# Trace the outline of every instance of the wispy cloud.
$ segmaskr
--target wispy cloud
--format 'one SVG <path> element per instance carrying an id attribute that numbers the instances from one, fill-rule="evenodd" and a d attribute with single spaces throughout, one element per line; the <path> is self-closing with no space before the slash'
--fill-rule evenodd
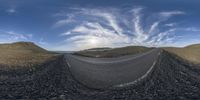
<path id="1" fill-rule="evenodd" d="M 77 21 L 74 19 L 73 20 L 74 15 L 72 14 L 67 14 L 63 17 L 67 17 L 65 19 L 59 20 L 57 21 L 53 27 L 58 27 L 68 24 L 75 22 Z M 61 16 L 59 15 L 64 16 L 61 14 L 56 14 L 57 16 Z"/>
<path id="2" fill-rule="evenodd" d="M 9 14 L 13 14 L 17 13 L 16 9 L 12 8 L 8 9 L 5 11 Z"/>
<path id="3" fill-rule="evenodd" d="M 160 12 L 160 15 L 166 17 L 170 17 L 176 15 L 182 15 L 186 13 L 182 11 L 168 11 L 166 12 Z"/>
<path id="4" fill-rule="evenodd" d="M 114 47 L 130 45 L 156 46 L 159 46 L 170 44 L 174 41 L 175 37 L 173 33 L 176 29 L 177 28 L 173 28 L 169 27 L 164 30 L 160 30 L 161 25 L 162 26 L 167 26 L 159 23 L 161 23 L 166 21 L 170 18 L 176 15 L 180 15 L 185 14 L 185 12 L 179 11 L 161 12 L 157 12 L 156 14 L 157 18 L 150 23 L 145 22 L 145 20 L 149 15 L 145 15 L 145 11 L 143 7 L 138 7 L 125 12 L 123 10 L 112 8 L 98 8 L 94 9 L 84 8 L 76 8 L 73 15 L 73 13 L 70 14 L 75 16 L 69 20 L 73 20 L 80 17 L 83 19 L 76 20 L 78 24 L 76 24 L 73 28 L 66 30 L 67 31 L 61 34 L 61 35 L 66 37 L 65 44 L 66 45 L 73 44 L 73 48 L 76 49 L 84 49 L 93 47 L 108 46 Z M 55 25 L 65 20 L 68 20 L 68 18 L 66 19 L 62 19 L 56 22 Z M 68 25 L 67 21 L 64 25 Z M 147 27 L 144 27 L 144 23 L 145 25 Z"/>
<path id="5" fill-rule="evenodd" d="M 32 34 L 23 34 L 12 31 L 8 31 L 0 30 L 0 38 L 1 36 L 0 41 L 1 43 L 8 42 L 24 41 L 26 41 L 30 40 L 33 36 Z"/>
<path id="6" fill-rule="evenodd" d="M 187 31 L 200 32 L 200 29 L 198 28 L 193 27 L 189 27 L 187 28 L 182 29 L 184 28 L 181 29 Z"/>
<path id="7" fill-rule="evenodd" d="M 48 43 L 44 41 L 44 38 L 40 38 L 39 42 L 37 42 L 41 45 L 48 45 Z"/>
<path id="8" fill-rule="evenodd" d="M 165 24 L 165 26 L 172 27 L 176 25 L 176 23 L 169 23 Z"/>

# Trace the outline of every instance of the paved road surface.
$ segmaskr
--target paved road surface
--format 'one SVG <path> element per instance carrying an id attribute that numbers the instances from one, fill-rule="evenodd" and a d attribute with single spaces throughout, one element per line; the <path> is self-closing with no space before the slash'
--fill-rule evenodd
<path id="1" fill-rule="evenodd" d="M 68 65 L 69 66 L 73 76 L 80 82 L 85 85 L 92 88 L 105 88 L 118 85 L 127 84 L 132 82 L 144 76 L 152 67 L 155 62 L 157 57 L 158 57 L 160 51 L 159 49 L 155 49 L 148 52 L 141 54 L 127 56 L 115 58 L 94 58 L 84 57 L 67 54 L 65 55 Z"/>

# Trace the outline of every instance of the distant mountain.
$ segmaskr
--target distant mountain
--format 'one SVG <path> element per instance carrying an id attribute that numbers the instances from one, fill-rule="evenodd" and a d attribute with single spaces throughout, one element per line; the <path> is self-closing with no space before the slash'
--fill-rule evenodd
<path id="1" fill-rule="evenodd" d="M 76 52 L 74 51 L 52 51 L 50 52 L 61 54 L 68 54 L 71 53 L 69 54 Z"/>
<path id="2" fill-rule="evenodd" d="M 84 51 L 103 51 L 113 49 L 108 47 L 104 47 L 102 48 L 95 48 L 87 49 Z"/>
<path id="3" fill-rule="evenodd" d="M 0 65 L 11 66 L 14 68 L 13 66 L 19 66 L 24 67 L 31 66 L 36 64 L 40 64 L 50 59 L 55 56 L 56 56 L 56 54 L 48 51 L 42 48 L 31 42 L 15 42 L 17 43 L 4 44 L 0 44 Z"/>
<path id="4" fill-rule="evenodd" d="M 81 51 L 73 53 L 76 55 L 78 55 L 90 57 L 118 57 L 126 55 L 129 55 L 141 53 L 151 50 L 152 48 L 145 47 L 141 46 L 126 46 L 128 47 L 114 48 L 108 48 L 104 49 L 103 47 L 103 49 L 99 48 L 101 49 L 98 48 Z"/>

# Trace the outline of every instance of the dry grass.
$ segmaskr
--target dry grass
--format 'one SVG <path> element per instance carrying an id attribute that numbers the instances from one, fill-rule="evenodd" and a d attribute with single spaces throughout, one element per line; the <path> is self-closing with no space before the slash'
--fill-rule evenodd
<path id="1" fill-rule="evenodd" d="M 165 48 L 164 49 L 182 58 L 192 63 L 196 64 L 200 64 L 200 44 L 194 44 L 196 45 L 192 45 L 182 48 L 175 48 L 171 47 Z"/>
<path id="2" fill-rule="evenodd" d="M 24 67 L 30 67 L 39 64 L 41 64 L 49 60 L 53 59 L 58 55 L 49 52 L 44 49 L 41 48 L 32 43 L 26 42 L 17 42 L 19 43 L 7 44 L 0 44 L 0 65 L 5 65 L 12 68 L 16 68 L 13 66 Z"/>
<path id="3" fill-rule="evenodd" d="M 108 50 L 103 50 L 97 51 L 99 50 L 95 51 L 90 51 L 84 50 L 86 51 L 80 51 L 73 54 L 84 56 L 91 57 L 117 57 L 127 55 L 129 55 L 141 53 L 151 50 L 153 48 L 149 48 L 140 46 L 127 46 L 129 47 L 116 48 Z"/>

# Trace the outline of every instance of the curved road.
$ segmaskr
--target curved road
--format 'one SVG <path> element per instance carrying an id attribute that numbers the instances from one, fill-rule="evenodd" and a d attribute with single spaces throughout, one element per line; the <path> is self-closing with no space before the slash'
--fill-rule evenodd
<path id="1" fill-rule="evenodd" d="M 69 54 L 65 55 L 68 65 L 73 76 L 80 82 L 85 85 L 89 87 L 98 89 L 101 88 L 105 88 L 113 86 L 120 86 L 124 84 L 128 84 L 133 82 L 145 76 L 146 73 L 152 68 L 155 63 L 156 59 L 160 53 L 159 54 L 160 50 L 159 49 L 155 49 L 145 53 L 134 55 L 127 56 L 115 58 L 93 58 L 77 56 Z"/>

